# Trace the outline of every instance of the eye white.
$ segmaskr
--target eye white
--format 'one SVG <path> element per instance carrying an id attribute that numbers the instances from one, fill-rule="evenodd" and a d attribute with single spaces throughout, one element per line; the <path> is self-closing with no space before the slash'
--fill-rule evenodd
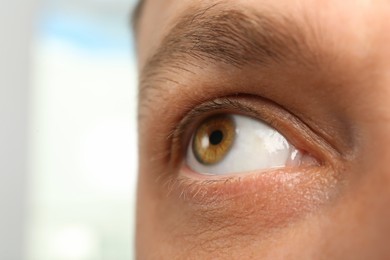
<path id="1" fill-rule="evenodd" d="M 231 116 L 235 122 L 236 128 L 236 132 L 235 139 L 232 146 L 223 159 L 218 163 L 211 165 L 202 164 L 195 156 L 190 144 L 187 153 L 187 166 L 196 172 L 207 175 L 222 175 L 260 170 L 270 169 L 289 166 L 299 165 L 303 154 L 287 141 L 286 138 L 273 128 L 266 124 L 258 120 L 249 117 L 238 115 Z"/>

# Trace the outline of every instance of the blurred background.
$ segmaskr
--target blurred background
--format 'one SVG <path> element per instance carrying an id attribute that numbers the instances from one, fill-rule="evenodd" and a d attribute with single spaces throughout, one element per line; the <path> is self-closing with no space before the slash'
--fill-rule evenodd
<path id="1" fill-rule="evenodd" d="M 42 0 L 35 2 L 31 0 L 7 1 L 0 12 L 2 40 L 1 46 L 0 103 L 3 126 L 0 132 L 1 149 L 0 184 L 2 213 L 0 228 L 0 259 L 55 260 L 118 260 L 133 259 L 135 189 L 137 164 L 136 143 L 136 68 L 130 22 L 130 14 L 136 0 Z"/>

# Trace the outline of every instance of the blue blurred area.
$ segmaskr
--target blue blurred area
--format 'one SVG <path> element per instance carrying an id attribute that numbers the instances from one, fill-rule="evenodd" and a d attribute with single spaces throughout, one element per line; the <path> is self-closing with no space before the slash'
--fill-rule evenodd
<path id="1" fill-rule="evenodd" d="M 118 8 L 105 10 L 103 5 L 98 8 L 93 8 L 92 4 L 90 9 L 80 4 L 82 8 L 78 8 L 77 4 L 51 7 L 44 9 L 41 14 L 38 27 L 39 37 L 44 40 L 49 39 L 63 42 L 74 46 L 88 52 L 131 53 L 133 49 L 132 32 L 130 20 L 131 11 L 135 1 L 128 1 L 127 6 L 118 0 Z M 115 0 L 110 5 L 115 6 Z"/>
<path id="2" fill-rule="evenodd" d="M 107 30 L 104 24 L 98 24 L 95 22 L 76 17 L 71 17 L 61 14 L 47 14 L 44 18 L 41 27 L 41 32 L 44 37 L 52 37 L 62 41 L 70 43 L 81 48 L 94 51 L 101 51 L 105 50 L 114 51 L 128 51 L 131 43 L 129 35 L 129 32 Z"/>
<path id="3" fill-rule="evenodd" d="M 31 179 L 29 201 L 31 209 L 30 211 L 27 252 L 27 260 L 84 260 L 107 259 L 124 260 L 133 258 L 136 178 L 137 174 L 137 144 L 136 129 L 137 75 L 130 20 L 130 14 L 136 0 L 46 0 L 43 4 L 38 17 L 37 32 L 33 46 L 33 83 L 30 114 L 31 124 L 29 160 Z"/>

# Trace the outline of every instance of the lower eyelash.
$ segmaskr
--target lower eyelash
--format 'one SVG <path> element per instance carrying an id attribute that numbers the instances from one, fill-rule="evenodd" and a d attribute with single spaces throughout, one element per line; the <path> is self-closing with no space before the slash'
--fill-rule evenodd
<path id="1" fill-rule="evenodd" d="M 234 182 L 240 182 L 240 177 L 229 177 L 222 179 L 216 179 L 200 180 L 192 179 L 188 177 L 184 176 L 176 176 L 178 177 L 171 176 L 163 185 L 167 192 L 167 196 L 174 194 L 180 199 L 193 202 L 196 201 L 200 202 L 206 199 L 209 201 L 213 200 L 215 198 L 219 197 L 218 194 L 223 192 L 223 190 L 217 188 L 210 190 L 212 186 L 216 187 L 220 185 L 225 185 Z"/>

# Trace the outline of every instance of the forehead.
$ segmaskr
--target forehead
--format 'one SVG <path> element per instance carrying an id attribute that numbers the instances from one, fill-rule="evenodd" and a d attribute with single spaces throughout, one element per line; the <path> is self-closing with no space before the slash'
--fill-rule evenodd
<path id="1" fill-rule="evenodd" d="M 380 57 L 390 57 L 390 51 L 388 47 L 390 43 L 390 22 L 388 18 L 390 14 L 390 2 L 386 0 L 369 1 L 365 0 L 329 0 L 325 1 L 317 0 L 231 0 L 219 1 L 209 0 L 205 1 L 199 0 L 144 0 L 144 4 L 138 27 L 138 48 L 139 62 L 141 69 L 145 62 L 159 47 L 163 39 L 175 25 L 181 17 L 210 8 L 217 12 L 219 7 L 255 11 L 277 15 L 291 16 L 310 30 L 316 30 L 311 34 L 312 38 L 317 35 L 336 45 L 340 52 L 348 52 L 353 56 L 360 57 L 375 56 L 376 52 L 380 52 Z"/>

